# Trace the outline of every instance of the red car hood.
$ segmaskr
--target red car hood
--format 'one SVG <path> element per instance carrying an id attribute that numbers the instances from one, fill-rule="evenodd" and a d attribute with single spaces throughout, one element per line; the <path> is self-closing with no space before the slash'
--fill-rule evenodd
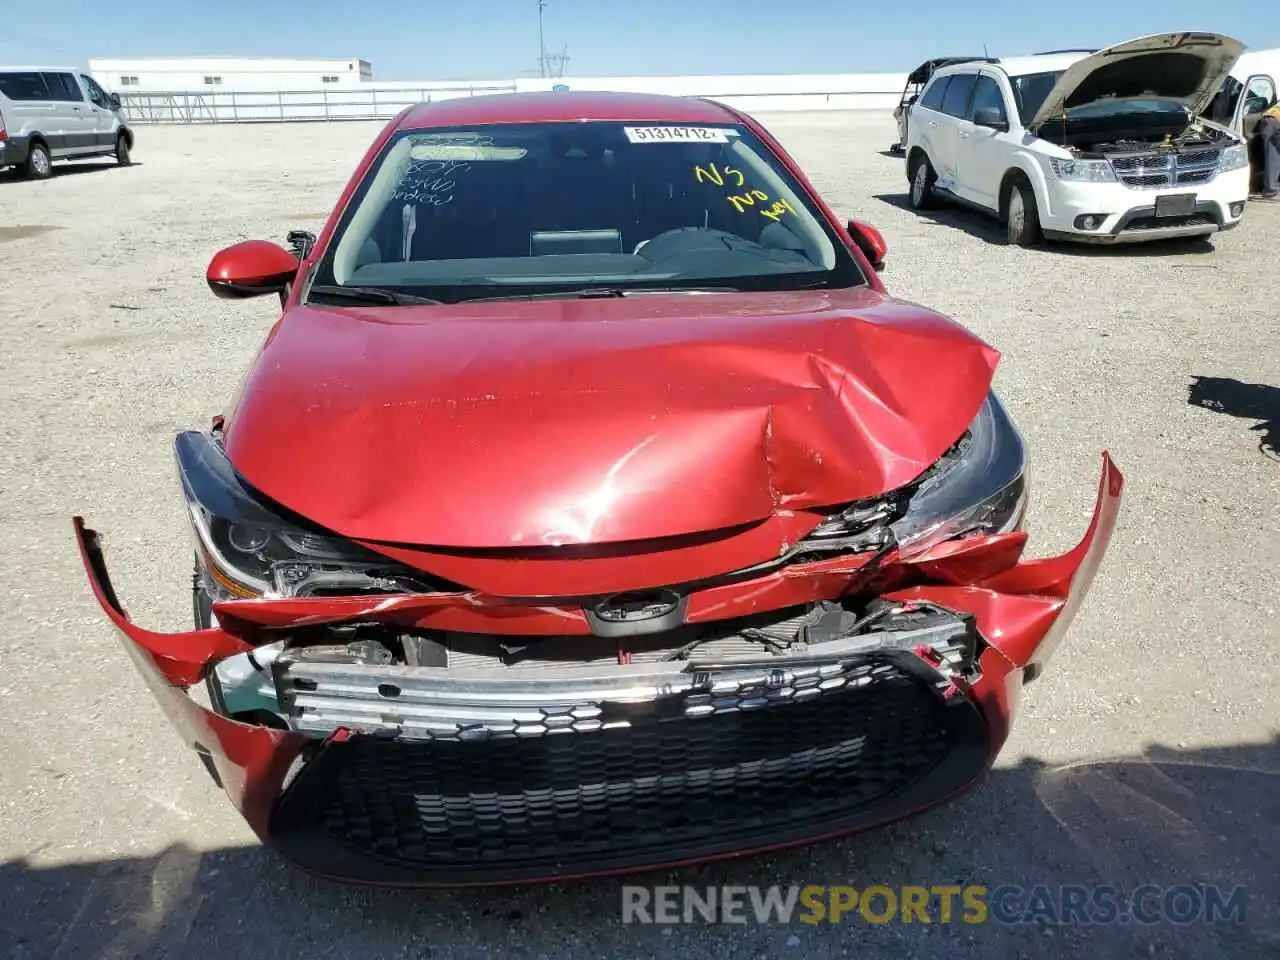
<path id="1" fill-rule="evenodd" d="M 357 539 L 463 548 L 503 548 L 641 540 L 727 528 L 810 507 L 847 502 L 882 493 L 914 479 L 953 443 L 975 416 L 991 382 L 998 353 L 944 316 L 867 289 L 777 294 L 648 295 L 606 300 L 530 301 L 360 310 L 293 308 L 281 320 L 253 367 L 226 422 L 227 455 L 248 482 L 278 503 L 338 533 Z"/>

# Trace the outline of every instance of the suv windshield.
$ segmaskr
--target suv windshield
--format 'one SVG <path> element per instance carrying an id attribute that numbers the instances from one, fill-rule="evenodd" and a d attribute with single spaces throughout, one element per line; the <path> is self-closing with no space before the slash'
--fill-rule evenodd
<path id="1" fill-rule="evenodd" d="M 354 192 L 314 277 L 317 289 L 352 286 L 351 295 L 373 288 L 446 302 L 541 294 L 656 289 L 780 290 L 865 284 L 863 273 L 808 196 L 773 153 L 745 128 L 579 122 L 487 125 L 468 129 L 405 131 L 393 136 Z"/>
<path id="2" fill-rule="evenodd" d="M 1022 124 L 1024 128 L 1045 101 L 1048 95 L 1065 71 L 1047 72 L 1009 77 L 1010 79 Z"/>

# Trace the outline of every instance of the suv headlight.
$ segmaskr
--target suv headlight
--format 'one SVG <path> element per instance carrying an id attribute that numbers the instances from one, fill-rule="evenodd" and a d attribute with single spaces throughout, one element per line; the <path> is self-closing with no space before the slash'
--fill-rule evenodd
<path id="1" fill-rule="evenodd" d="M 1064 159 L 1050 157 L 1048 161 L 1054 176 L 1063 181 L 1084 182 L 1116 182 L 1117 177 L 1109 161 L 1104 159 L 1098 160 Z"/>
<path id="2" fill-rule="evenodd" d="M 1023 527 L 1029 492 L 1024 441 L 996 396 L 991 391 L 970 428 L 937 462 L 911 484 L 880 497 L 851 504 L 813 530 L 795 549 L 801 553 L 837 548 L 871 550 L 894 544 L 903 559 L 919 554 L 944 541 L 969 534 L 1008 533 Z"/>
<path id="3" fill-rule="evenodd" d="M 1226 172 L 1250 166 L 1250 160 L 1247 145 L 1243 143 L 1237 143 L 1224 148 L 1221 154 L 1219 168 L 1219 172 Z"/>
<path id="4" fill-rule="evenodd" d="M 214 598 L 285 597 L 322 594 L 419 593 L 448 589 L 429 576 L 319 528 L 266 502 L 239 478 L 218 443 L 198 431 L 181 432 L 175 439 L 175 456 L 198 551 Z"/>

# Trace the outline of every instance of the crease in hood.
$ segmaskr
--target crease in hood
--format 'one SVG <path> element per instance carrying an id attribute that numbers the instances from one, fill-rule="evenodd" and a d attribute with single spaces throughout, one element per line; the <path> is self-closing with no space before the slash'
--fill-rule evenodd
<path id="1" fill-rule="evenodd" d="M 943 315 L 865 288 L 844 291 L 504 303 L 363 310 L 295 308 L 281 321 L 250 371 L 225 424 L 227 456 L 248 483 L 287 508 L 350 539 L 462 549 L 507 549 L 650 540 L 738 527 L 794 511 L 864 499 L 908 483 L 934 462 L 973 420 L 989 388 L 999 354 Z"/>
<path id="2" fill-rule="evenodd" d="M 1032 131 L 1051 118 L 1063 116 L 1062 112 L 1107 98 L 1157 98 L 1182 102 L 1195 116 L 1203 113 L 1244 50 L 1244 44 L 1234 38 L 1214 33 L 1183 32 L 1152 35 L 1128 41 L 1099 51 L 1074 63 L 1064 72 L 1027 125 Z"/>

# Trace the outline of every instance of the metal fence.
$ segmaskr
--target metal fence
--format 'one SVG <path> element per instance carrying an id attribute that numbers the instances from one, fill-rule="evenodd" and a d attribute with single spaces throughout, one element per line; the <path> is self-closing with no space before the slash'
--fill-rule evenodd
<path id="1" fill-rule="evenodd" d="M 120 92 L 120 99 L 133 123 L 173 124 L 321 121 L 389 119 L 406 107 L 421 102 L 474 96 L 482 94 L 516 92 L 515 83 L 444 87 L 410 87 L 391 89 L 365 88 L 346 90 L 173 92 Z"/>
<path id="2" fill-rule="evenodd" d="M 176 124 L 306 122 L 353 120 L 387 120 L 412 104 L 496 93 L 512 93 L 520 89 L 514 81 L 447 86 L 363 87 L 348 89 L 273 91 L 119 92 L 131 122 L 139 124 Z M 897 103 L 900 84 L 895 76 L 880 89 L 776 91 L 713 93 L 689 91 L 690 95 L 704 96 L 747 110 L 808 110 L 889 109 Z"/>

